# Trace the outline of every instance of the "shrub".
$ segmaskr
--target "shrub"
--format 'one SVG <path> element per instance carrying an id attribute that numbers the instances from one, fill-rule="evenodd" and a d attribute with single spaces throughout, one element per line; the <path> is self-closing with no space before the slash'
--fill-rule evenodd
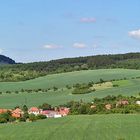
<path id="1" fill-rule="evenodd" d="M 7 120 L 4 118 L 0 118 L 0 123 L 7 123 Z"/>
<path id="2" fill-rule="evenodd" d="M 46 119 L 46 116 L 41 114 L 40 114 L 35 117 L 38 119 Z"/>

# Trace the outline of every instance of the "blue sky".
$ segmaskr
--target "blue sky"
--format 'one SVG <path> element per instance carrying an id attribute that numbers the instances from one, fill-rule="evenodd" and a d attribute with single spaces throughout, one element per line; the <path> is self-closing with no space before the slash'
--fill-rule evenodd
<path id="1" fill-rule="evenodd" d="M 126 53 L 129 52 L 140 52 L 140 9 L 139 11 L 140 4 L 140 0 L 10 0 L 1 0 L 0 3 L 0 53 L 8 56 L 19 62 L 47 61 L 53 59 L 68 57 L 73 57 L 102 54 Z"/>

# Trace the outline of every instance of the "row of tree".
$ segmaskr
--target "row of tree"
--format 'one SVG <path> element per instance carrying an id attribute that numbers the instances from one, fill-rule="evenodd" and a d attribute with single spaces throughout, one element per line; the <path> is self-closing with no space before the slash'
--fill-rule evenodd
<path id="1" fill-rule="evenodd" d="M 73 58 L 68 58 L 56 60 L 49 61 L 47 62 L 37 62 L 25 64 L 21 64 L 5 65 L 1 65 L 0 68 L 0 81 L 16 81 L 27 80 L 42 76 L 49 74 L 56 73 L 68 72 L 72 71 L 83 70 L 93 69 L 108 68 L 123 68 L 128 69 L 126 68 L 133 69 L 140 69 L 140 53 L 127 53 L 129 54 L 125 54 L 107 55 L 102 55 L 92 56 Z"/>
<path id="2" fill-rule="evenodd" d="M 75 115 L 80 114 L 102 114 L 117 113 L 121 113 L 125 114 L 130 113 L 140 113 L 140 105 L 138 105 L 137 106 L 136 101 L 140 101 L 140 98 L 132 97 L 134 96 L 129 97 L 121 96 L 123 95 L 120 95 L 116 96 L 109 96 L 102 98 L 95 98 L 92 102 L 88 103 L 82 101 L 71 101 L 66 104 L 65 105 L 65 106 L 70 108 L 70 113 Z"/>

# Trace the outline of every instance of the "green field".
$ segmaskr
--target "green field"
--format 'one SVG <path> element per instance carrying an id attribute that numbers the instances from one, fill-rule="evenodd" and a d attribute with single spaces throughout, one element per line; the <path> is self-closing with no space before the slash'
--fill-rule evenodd
<path id="1" fill-rule="evenodd" d="M 13 108 L 18 105 L 22 107 L 25 103 L 28 107 L 32 106 L 36 106 L 41 105 L 41 104 L 46 102 L 53 105 L 58 105 L 63 104 L 69 102 L 67 101 L 75 100 L 92 101 L 94 97 L 100 97 L 98 98 L 104 97 L 108 95 L 116 95 L 121 94 L 127 96 L 128 96 L 132 95 L 137 96 L 140 91 L 140 79 L 130 79 L 133 77 L 137 77 L 140 75 L 140 71 L 138 70 L 128 70 L 116 69 L 114 70 L 100 70 L 72 72 L 71 73 L 59 74 L 51 75 L 23 82 L 22 82 L 0 83 L 0 89 L 1 91 L 12 90 L 20 90 L 20 88 L 31 88 L 29 89 L 38 88 L 44 88 L 52 86 L 56 86 L 59 87 L 59 90 L 55 92 L 54 91 L 50 91 L 46 93 L 21 93 L 17 94 L 13 93 L 9 94 L 4 94 L 0 95 L 0 107 L 3 108 Z M 113 84 L 117 84 L 120 86 L 113 88 L 109 87 L 109 88 L 104 87 L 102 90 L 98 90 L 94 92 L 88 94 L 76 95 L 71 94 L 71 90 L 64 88 L 66 84 L 67 84 L 71 85 L 78 82 L 81 83 L 93 81 L 97 81 L 101 78 L 105 80 L 113 79 L 117 79 L 124 78 L 124 77 L 129 78 L 129 80 L 125 80 L 117 81 L 113 82 Z"/>
<path id="2" fill-rule="evenodd" d="M 14 92 L 10 93 L 12 94 L 4 93 L 0 95 L 0 108 L 13 108 L 16 106 L 23 106 L 25 103 L 28 107 L 33 106 L 37 106 L 42 104 L 46 102 L 52 105 L 58 105 L 66 103 L 72 100 L 81 100 L 90 102 L 96 97 L 100 98 L 109 95 L 116 95 L 121 94 L 127 96 L 133 95 L 134 96 L 138 96 L 140 89 L 140 79 L 133 79 L 140 76 L 140 70 L 133 70 L 115 69 L 109 70 L 103 69 L 101 70 L 95 70 L 81 71 L 50 75 L 32 80 L 20 82 L 0 82 L 0 91 L 18 91 L 22 89 L 34 89 L 43 88 L 41 89 L 51 88 L 54 86 L 60 88 L 56 91 L 51 90 L 45 93 L 40 92 L 38 93 L 21 93 L 15 94 Z M 25 123 L 3 124 L 0 125 L 0 140 L 20 140 L 18 139 L 27 140 L 140 140 L 140 135 L 139 131 L 140 127 L 140 114 L 127 115 L 115 114 L 106 115 L 90 115 L 68 116 L 63 118 L 55 119 L 48 119 L 31 123 Z M 103 80 L 122 79 L 127 78 L 127 80 L 122 80 L 104 83 L 102 84 L 97 84 L 93 86 L 97 91 L 87 94 L 73 95 L 71 89 L 66 89 L 66 85 L 72 85 L 78 83 L 87 83 L 92 81 L 97 82 L 100 80 L 101 77 Z M 117 84 L 119 87 L 113 87 L 112 84 Z"/>
<path id="3" fill-rule="evenodd" d="M 55 86 L 59 88 L 64 87 L 67 85 L 72 85 L 76 83 L 81 83 L 85 82 L 86 83 L 90 81 L 97 82 L 102 78 L 103 80 L 120 79 L 126 77 L 126 78 L 139 77 L 140 75 L 140 70 L 136 70 L 120 69 L 102 69 L 98 70 L 90 70 L 71 72 L 58 74 L 54 74 L 38 78 L 31 80 L 20 82 L 0 82 L 0 91 L 5 91 L 9 90 L 12 91 L 23 89 L 21 88 L 28 89 L 46 88 L 50 88 L 54 86 Z"/>
<path id="4" fill-rule="evenodd" d="M 79 116 L 70 116 L 62 118 L 56 119 L 47 119 L 42 121 L 38 121 L 33 123 L 24 123 L 10 124 L 6 124 L 0 125 L 0 140 L 21 140 L 19 139 L 26 140 L 138 140 L 140 139 L 140 135 L 139 131 L 140 127 L 140 116 L 138 115 L 95 115 L 87 116 L 89 115 L 81 116 L 83 115 Z"/>

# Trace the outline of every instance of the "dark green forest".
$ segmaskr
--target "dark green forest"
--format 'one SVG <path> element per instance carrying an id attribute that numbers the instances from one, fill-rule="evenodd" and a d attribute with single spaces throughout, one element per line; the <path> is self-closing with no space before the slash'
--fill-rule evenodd
<path id="1" fill-rule="evenodd" d="M 91 56 L 72 58 L 67 58 L 55 60 L 53 60 L 46 62 L 41 62 L 25 63 L 15 64 L 15 61 L 7 57 L 5 57 L 5 59 L 7 58 L 8 60 L 6 64 L 4 65 L 0 64 L 0 81 L 16 81 L 27 80 L 35 78 L 49 74 L 59 73 L 75 71 L 92 69 L 96 69 L 113 68 L 135 69 L 140 69 L 140 53 L 126 53 L 128 54 L 123 54 L 105 55 L 101 55 Z M 3 62 L 4 60 L 3 56 L 0 56 L 0 62 Z"/>
<path id="2" fill-rule="evenodd" d="M 15 61 L 10 58 L 3 55 L 0 55 L 0 65 L 5 64 L 15 64 Z"/>

